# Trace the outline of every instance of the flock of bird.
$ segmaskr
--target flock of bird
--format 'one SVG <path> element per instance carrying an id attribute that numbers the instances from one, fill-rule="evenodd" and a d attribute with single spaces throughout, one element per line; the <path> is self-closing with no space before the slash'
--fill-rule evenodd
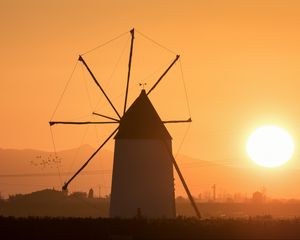
<path id="1" fill-rule="evenodd" d="M 36 158 L 35 159 L 30 161 L 30 164 L 37 167 L 41 167 L 43 169 L 47 167 L 53 168 L 53 167 L 58 165 L 56 164 L 60 164 L 62 159 L 60 157 L 56 156 L 52 156 L 52 154 L 49 154 L 49 155 L 45 157 L 41 155 L 36 156 Z"/>

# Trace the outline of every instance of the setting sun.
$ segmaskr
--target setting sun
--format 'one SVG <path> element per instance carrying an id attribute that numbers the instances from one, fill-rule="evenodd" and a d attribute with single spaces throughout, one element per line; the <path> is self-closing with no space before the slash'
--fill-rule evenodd
<path id="1" fill-rule="evenodd" d="M 292 156 L 294 152 L 294 144 L 293 140 L 287 131 L 279 127 L 275 126 L 263 126 L 256 129 L 251 135 L 248 140 L 247 145 L 247 152 L 250 158 L 256 163 L 261 166 L 271 168 L 280 166 L 286 163 Z"/>

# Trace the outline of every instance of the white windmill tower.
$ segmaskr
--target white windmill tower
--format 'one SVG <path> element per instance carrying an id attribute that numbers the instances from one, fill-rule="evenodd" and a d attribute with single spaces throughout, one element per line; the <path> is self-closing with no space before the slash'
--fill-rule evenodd
<path id="1" fill-rule="evenodd" d="M 138 211 L 147 217 L 154 218 L 159 218 L 163 217 L 172 218 L 176 217 L 173 168 L 174 167 L 181 181 L 195 211 L 197 216 L 200 218 L 200 214 L 181 172 L 172 153 L 172 139 L 164 124 L 169 123 L 178 123 L 191 122 L 190 118 L 186 120 L 162 121 L 148 97 L 176 62 L 179 58 L 179 54 L 176 57 L 147 93 L 143 88 L 140 94 L 130 107 L 127 110 L 127 102 L 130 79 L 132 57 L 133 53 L 134 36 L 135 30 L 131 29 L 131 42 L 123 115 L 121 116 L 81 55 L 78 60 L 84 65 L 114 111 L 118 117 L 116 118 L 93 112 L 94 114 L 110 120 L 101 122 L 76 122 L 54 121 L 49 122 L 51 126 L 58 124 L 116 124 L 118 126 L 90 157 L 84 164 L 64 185 L 61 189 L 66 190 L 71 181 L 81 172 L 106 143 L 115 135 L 115 143 L 112 182 L 110 209 L 110 217 L 115 217 L 128 218 L 136 216 Z"/>

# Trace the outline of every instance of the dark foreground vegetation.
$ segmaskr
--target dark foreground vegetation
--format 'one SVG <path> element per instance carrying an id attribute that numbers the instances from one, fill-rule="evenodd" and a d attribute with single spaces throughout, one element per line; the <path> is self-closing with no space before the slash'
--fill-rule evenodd
<path id="1" fill-rule="evenodd" d="M 85 218 L 24 218 L 0 217 L 0 222 L 1 236 L 6 236 L 6 239 L 50 239 L 54 240 L 59 239 L 242 239 L 300 239 L 300 219 L 286 220 L 274 220 L 270 218 L 263 217 L 244 219 L 216 219 L 198 220 L 194 218 L 185 218 L 152 220 L 146 219 L 129 219 Z"/>
<path id="2" fill-rule="evenodd" d="M 105 218 L 109 217 L 109 197 L 100 198 L 90 197 L 85 193 L 77 192 L 69 194 L 68 195 L 60 191 L 47 189 L 27 194 L 10 195 L 8 199 L 0 199 L 0 216 L 29 217 L 27 216 L 44 217 L 56 217 Z M 250 201 L 240 202 L 234 202 L 230 201 L 226 202 L 201 202 L 196 200 L 199 210 L 204 218 L 243 218 L 247 219 L 251 217 L 267 215 L 272 215 L 273 218 L 288 219 L 293 219 L 300 216 L 300 201 L 276 201 L 265 203 L 258 203 Z M 196 215 L 189 201 L 179 196 L 176 200 L 176 211 L 177 215 L 191 217 Z"/>

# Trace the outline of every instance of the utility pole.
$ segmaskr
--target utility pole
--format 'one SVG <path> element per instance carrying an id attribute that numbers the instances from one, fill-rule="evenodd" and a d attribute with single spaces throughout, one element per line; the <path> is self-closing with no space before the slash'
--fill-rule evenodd
<path id="1" fill-rule="evenodd" d="M 267 190 L 265 186 L 263 186 L 262 189 L 263 201 L 266 202 L 266 192 Z"/>
<path id="2" fill-rule="evenodd" d="M 213 184 L 212 188 L 213 192 L 213 201 L 216 201 L 216 184 Z"/>

